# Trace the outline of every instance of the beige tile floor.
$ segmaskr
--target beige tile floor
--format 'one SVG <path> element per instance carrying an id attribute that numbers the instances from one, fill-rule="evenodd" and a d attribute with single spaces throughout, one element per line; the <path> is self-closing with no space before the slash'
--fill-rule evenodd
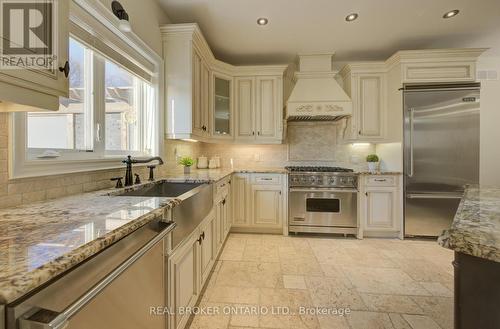
<path id="1" fill-rule="evenodd" d="M 214 269 L 206 289 L 201 298 L 200 307 L 214 307 L 220 310 L 219 315 L 198 315 L 193 318 L 190 328 L 224 329 L 261 328 L 382 329 L 451 329 L 453 325 L 453 269 L 451 264 L 453 252 L 438 246 L 436 242 L 406 240 L 329 238 L 239 234 L 231 234 Z M 318 309 L 331 314 L 304 314 L 303 309 L 312 310 Z M 341 316 L 332 312 L 348 309 L 351 313 Z"/>

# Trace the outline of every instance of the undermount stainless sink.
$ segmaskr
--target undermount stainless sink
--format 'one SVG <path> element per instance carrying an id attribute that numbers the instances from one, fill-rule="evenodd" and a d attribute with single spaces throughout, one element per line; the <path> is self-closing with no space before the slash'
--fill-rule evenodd
<path id="1" fill-rule="evenodd" d="M 120 196 L 129 196 L 152 197 L 177 197 L 194 189 L 203 184 L 204 183 L 184 183 L 166 182 L 162 182 L 148 186 L 135 190 L 125 192 Z"/>

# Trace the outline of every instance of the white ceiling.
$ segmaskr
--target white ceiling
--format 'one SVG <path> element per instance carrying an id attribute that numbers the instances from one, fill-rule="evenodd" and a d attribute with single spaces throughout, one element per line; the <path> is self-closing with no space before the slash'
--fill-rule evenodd
<path id="1" fill-rule="evenodd" d="M 336 60 L 340 62 L 362 60 L 384 60 L 397 50 L 412 49 L 479 46 L 484 47 L 497 46 L 490 43 L 500 40 L 489 36 L 500 31 L 500 0 L 158 0 L 173 23 L 183 23 L 198 22 L 208 42 L 217 58 L 233 64 L 262 64 L 289 63 L 297 53 L 306 52 L 336 51 Z M 459 15 L 450 19 L 442 19 L 443 13 L 456 8 L 461 11 Z M 347 23 L 344 16 L 353 12 L 359 13 L 359 17 L 356 21 Z M 257 25 L 256 20 L 260 17 L 268 17 L 269 25 L 262 27 Z"/>

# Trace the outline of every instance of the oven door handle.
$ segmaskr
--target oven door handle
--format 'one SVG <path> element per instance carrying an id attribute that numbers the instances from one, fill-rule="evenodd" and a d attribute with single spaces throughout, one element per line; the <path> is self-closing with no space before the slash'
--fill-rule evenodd
<path id="1" fill-rule="evenodd" d="M 357 189 L 353 188 L 291 188 L 290 187 L 289 192 L 329 192 L 348 193 L 357 193 L 358 191 Z"/>

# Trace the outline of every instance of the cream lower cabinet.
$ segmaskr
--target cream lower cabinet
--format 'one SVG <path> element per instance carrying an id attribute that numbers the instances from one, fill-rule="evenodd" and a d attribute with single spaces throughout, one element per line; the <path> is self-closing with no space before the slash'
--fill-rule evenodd
<path id="1" fill-rule="evenodd" d="M 368 236 L 381 237 L 403 237 L 403 225 L 401 176 L 373 176 L 369 175 L 361 178 L 360 182 L 363 184 L 360 189 L 359 215 L 360 227 L 360 231 L 358 237 Z"/>
<path id="2" fill-rule="evenodd" d="M 248 206 L 246 206 L 250 204 L 250 192 L 248 191 L 250 184 L 250 174 L 233 174 L 232 181 L 232 190 L 231 188 L 232 196 L 232 227 L 245 227 L 249 226 L 250 222 L 250 217 L 248 213 Z"/>
<path id="3" fill-rule="evenodd" d="M 200 290 L 199 281 L 200 272 L 199 253 L 199 236 L 193 233 L 190 238 L 171 255 L 168 260 L 168 280 L 169 284 L 168 289 L 168 303 L 171 314 L 169 328 L 173 328 L 177 329 L 184 328 L 190 316 L 181 312 L 184 308 L 194 306 L 198 298 Z"/>
<path id="4" fill-rule="evenodd" d="M 203 225 L 200 229 L 201 233 L 200 234 L 201 239 L 200 248 L 200 264 L 201 278 L 200 287 L 204 284 L 208 278 L 211 270 L 214 264 L 217 255 L 216 242 L 217 231 L 216 233 L 216 212 L 212 210 L 212 212 L 205 221 Z"/>
<path id="5" fill-rule="evenodd" d="M 169 328 L 181 329 L 185 327 L 190 315 L 182 311 L 189 307 L 193 307 L 196 303 L 200 295 L 201 290 L 209 277 L 217 256 L 215 240 L 216 232 L 216 214 L 214 208 L 210 213 L 188 238 L 168 256 L 168 293 L 167 302 L 170 313 L 169 322 Z"/>
<path id="6" fill-rule="evenodd" d="M 284 222 L 285 206 L 284 189 L 285 175 L 279 174 L 256 173 L 254 174 L 234 174 L 232 181 L 232 189 L 233 221 L 231 227 L 232 231 L 243 232 L 270 233 L 282 233 Z"/>
<path id="7" fill-rule="evenodd" d="M 220 251 L 227 236 L 229 232 L 231 224 L 230 211 L 230 196 L 229 189 L 223 189 L 217 196 L 215 208 L 216 210 L 216 235 L 215 248 L 217 254 Z"/>
<path id="8" fill-rule="evenodd" d="M 282 189 L 280 185 L 252 185 L 251 190 L 251 205 L 252 203 L 251 211 L 252 215 L 251 222 L 252 226 L 260 227 L 281 228 L 282 226 Z"/>

